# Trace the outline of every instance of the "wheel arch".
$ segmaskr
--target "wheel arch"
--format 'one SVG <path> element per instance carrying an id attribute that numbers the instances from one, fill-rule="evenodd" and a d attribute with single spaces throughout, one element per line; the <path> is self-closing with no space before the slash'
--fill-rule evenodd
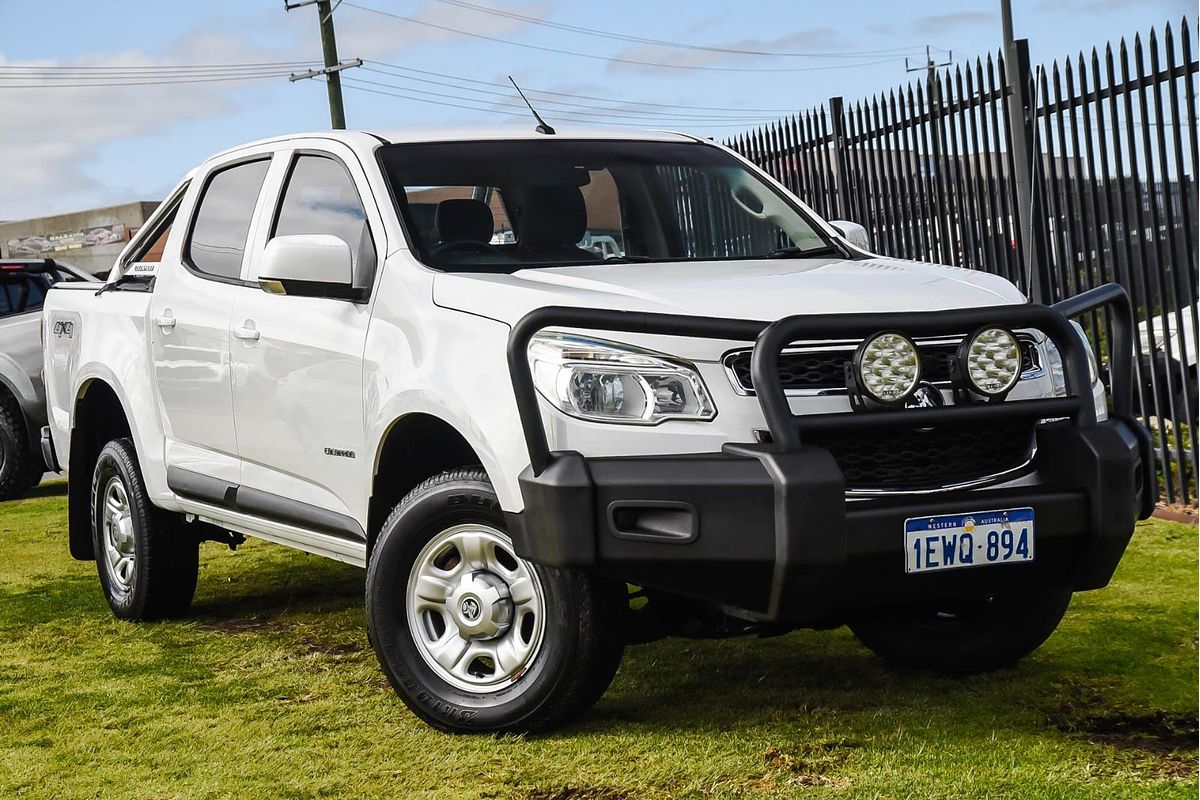
<path id="1" fill-rule="evenodd" d="M 387 427 L 376 449 L 368 514 L 367 537 L 368 557 L 381 526 L 393 507 L 421 482 L 448 469 L 479 465 L 492 477 L 478 450 L 455 426 L 433 413 L 413 411 L 397 418 Z"/>
<path id="2" fill-rule="evenodd" d="M 29 391 L 23 391 L 21 386 L 9 372 L 4 359 L 4 355 L 0 352 L 0 402 L 11 400 L 21 417 L 25 430 L 28 446 L 40 461 L 41 457 L 40 444 L 40 423 L 31 417 L 27 410 L 32 401 L 30 397 L 37 398 Z M 29 380 L 21 372 L 13 372 L 17 377 L 21 378 L 21 384 L 27 385 L 32 390 Z"/>
<path id="3" fill-rule="evenodd" d="M 103 378 L 93 377 L 82 382 L 76 393 L 72 409 L 72 430 L 68 460 L 68 537 L 71 556 L 79 560 L 94 560 L 95 555 L 92 537 L 91 504 L 91 477 L 99 452 L 107 442 L 115 438 L 132 437 L 136 453 L 138 445 L 131 424 L 131 418 L 115 388 Z"/>

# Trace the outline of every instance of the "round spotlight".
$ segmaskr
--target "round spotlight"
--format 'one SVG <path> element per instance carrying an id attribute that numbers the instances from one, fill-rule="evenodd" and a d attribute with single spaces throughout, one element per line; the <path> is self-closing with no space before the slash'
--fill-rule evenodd
<path id="1" fill-rule="evenodd" d="M 988 327 L 978 331 L 963 341 L 959 348 L 958 357 L 960 373 L 965 376 L 973 390 L 988 397 L 998 397 L 1010 391 L 1019 379 L 1021 371 L 1021 347 L 1016 337 L 1011 331 L 998 327 Z"/>
<path id="2" fill-rule="evenodd" d="M 894 332 L 881 332 L 867 339 L 860 346 L 853 357 L 853 367 L 859 390 L 878 403 L 892 404 L 904 401 L 918 386 L 921 371 L 920 356 L 915 344 L 904 335 Z"/>

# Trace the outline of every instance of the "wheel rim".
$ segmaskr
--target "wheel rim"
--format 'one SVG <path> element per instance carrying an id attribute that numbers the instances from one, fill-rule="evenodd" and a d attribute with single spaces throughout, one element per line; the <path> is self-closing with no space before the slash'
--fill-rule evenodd
<path id="1" fill-rule="evenodd" d="M 102 494 L 103 502 L 101 526 L 105 568 L 112 588 L 118 594 L 127 594 L 132 588 L 136 564 L 136 553 L 132 512 L 127 491 L 120 477 L 114 475 L 105 486 Z"/>
<path id="2" fill-rule="evenodd" d="M 438 533 L 422 550 L 413 565 L 407 586 L 406 605 L 410 633 L 424 661 L 441 679 L 458 688 L 477 693 L 494 693 L 510 686 L 523 676 L 541 648 L 545 624 L 545 602 L 541 582 L 532 566 L 514 555 L 510 538 L 497 529 L 479 523 L 451 527 Z"/>

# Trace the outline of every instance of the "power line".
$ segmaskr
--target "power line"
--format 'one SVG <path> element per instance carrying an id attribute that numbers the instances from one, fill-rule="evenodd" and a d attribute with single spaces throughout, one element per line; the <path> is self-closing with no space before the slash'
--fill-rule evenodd
<path id="1" fill-rule="evenodd" d="M 644 106 L 656 108 L 757 113 L 779 115 L 792 113 L 795 109 L 763 108 L 741 108 L 676 104 L 631 100 L 543 89 L 530 89 L 526 92 L 531 95 L 546 95 L 619 103 L 631 106 Z M 367 63 L 402 71 L 438 77 L 461 82 L 496 87 L 507 86 L 503 83 L 486 81 L 377 61 L 368 60 Z"/>
<path id="2" fill-rule="evenodd" d="M 360 10 L 405 21 L 410 23 L 487 41 L 511 45 L 544 52 L 603 61 L 668 69 L 764 73 L 788 73 L 850 69 L 892 62 L 901 60 L 898 56 L 863 62 L 818 66 L 778 68 L 726 67 L 707 65 L 674 64 L 593 54 L 536 45 L 468 31 L 432 22 L 364 6 L 345 0 L 343 4 Z"/>
<path id="3" fill-rule="evenodd" d="M 461 0 L 435 0 L 437 2 L 486 14 L 525 22 L 530 24 L 602 38 L 641 44 L 708 52 L 761 57 L 788 57 L 853 58 L 867 56 L 901 54 L 915 50 L 919 46 L 865 51 L 805 52 L 791 52 L 769 51 L 700 45 L 645 37 L 556 22 L 542 18 L 475 4 Z"/>
<path id="4" fill-rule="evenodd" d="M 316 62 L 288 61 L 228 64 L 153 65 L 0 65 L 0 88 L 10 89 L 101 88 L 221 82 L 272 78 L 289 75 L 291 70 Z"/>
<path id="5" fill-rule="evenodd" d="M 155 80 L 111 80 L 106 82 L 92 81 L 77 83 L 57 81 L 38 83 L 7 83 L 1 82 L 13 79 L 0 77 L 0 88 L 9 89 L 46 89 L 69 88 L 113 88 L 131 86 L 169 85 L 226 82 L 231 81 L 254 80 L 287 76 L 290 72 L 264 73 L 216 77 L 167 78 Z"/>
<path id="6" fill-rule="evenodd" d="M 576 103 L 560 100 L 539 100 L 543 103 L 550 106 L 552 111 L 559 112 L 558 106 L 568 106 L 566 113 L 593 114 L 601 114 L 605 116 L 626 116 L 639 118 L 660 117 L 668 119 L 698 121 L 762 121 L 763 117 L 744 113 L 736 115 L 692 114 L 680 112 L 674 113 L 656 110 L 643 110 L 620 108 L 602 108 L 592 104 Z M 510 92 L 497 91 L 459 86 L 443 81 L 397 75 L 370 68 L 364 67 L 365 71 L 383 75 L 396 79 L 444 87 L 509 99 L 516 99 Z M 428 92 L 404 86 L 360 79 L 364 83 L 402 89 L 408 91 L 476 102 L 486 102 L 481 98 L 471 98 L 437 92 Z M 524 104 L 498 103 L 524 109 Z M 570 108 L 586 109 L 586 112 L 571 112 Z"/>
<path id="7" fill-rule="evenodd" d="M 645 121 L 649 117 L 659 117 L 661 122 L 669 121 L 693 123 L 722 122 L 736 122 L 744 125 L 764 122 L 763 117 L 746 117 L 712 116 L 645 114 L 617 109 L 600 109 L 593 106 L 582 106 L 591 110 L 581 111 L 554 108 L 550 110 L 557 116 L 570 115 L 589 118 L 594 117 L 603 118 L 610 121 L 614 119 L 639 120 Z M 527 107 L 523 104 L 503 102 L 423 90 L 389 83 L 356 78 L 357 83 L 400 90 L 433 97 L 479 103 L 492 103 L 491 107 L 499 106 L 523 109 Z M 512 95 L 502 95 L 508 99 Z"/>
<path id="8" fill-rule="evenodd" d="M 20 74 L 0 72 L 0 80 L 19 81 L 47 81 L 51 82 L 66 81 L 94 81 L 107 82 L 148 79 L 160 79 L 172 81 L 216 78 L 290 74 L 288 69 L 276 68 L 271 70 L 195 72 L 185 73 L 162 73 L 152 72 L 95 75 L 91 74 L 56 74 L 52 75 L 40 74 Z"/>
<path id="9" fill-rule="evenodd" d="M 298 61 L 254 62 L 213 64 L 190 64 L 184 65 L 162 64 L 130 65 L 51 65 L 29 64 L 0 64 L 0 72 L 16 70 L 29 70 L 37 72 L 110 72 L 119 71 L 154 72 L 228 70 L 249 70 L 261 68 L 290 68 L 317 63 L 315 60 L 302 60 Z"/>
<path id="10" fill-rule="evenodd" d="M 528 112 L 507 111 L 491 107 L 447 102 L 409 95 L 399 92 L 391 92 L 357 85 L 361 79 L 344 78 L 348 88 L 362 92 L 404 99 L 437 106 L 477 111 L 510 117 L 528 119 Z M 626 121 L 622 122 L 607 121 L 607 124 L 629 127 L 648 128 L 662 128 L 661 124 L 646 124 L 634 123 Z M 597 124 L 600 120 L 575 117 L 565 113 L 558 116 L 569 121 L 593 124 Z M 745 123 L 733 123 L 729 124 L 706 125 L 703 127 L 727 127 L 746 128 Z"/>

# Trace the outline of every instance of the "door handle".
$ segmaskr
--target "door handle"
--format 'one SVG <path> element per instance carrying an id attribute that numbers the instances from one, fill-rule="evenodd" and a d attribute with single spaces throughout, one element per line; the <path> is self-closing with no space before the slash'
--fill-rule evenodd
<path id="1" fill-rule="evenodd" d="M 168 312 L 163 315 L 158 316 L 155 321 L 158 327 L 166 331 L 174 328 L 177 322 L 176 318 Z"/>
<path id="2" fill-rule="evenodd" d="M 234 337 L 245 341 L 258 341 L 261 335 L 248 319 L 244 325 L 233 330 Z"/>

